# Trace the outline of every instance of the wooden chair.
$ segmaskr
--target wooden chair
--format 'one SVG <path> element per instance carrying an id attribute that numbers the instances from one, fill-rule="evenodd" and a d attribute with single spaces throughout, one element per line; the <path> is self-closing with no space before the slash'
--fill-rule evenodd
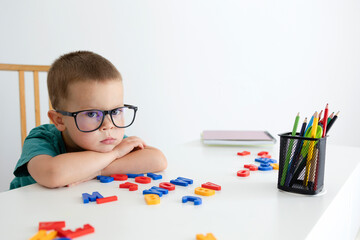
<path id="1" fill-rule="evenodd" d="M 40 125 L 40 108 L 39 85 L 39 72 L 48 72 L 51 66 L 39 65 L 27 65 L 5 64 L 0 64 L 0 70 L 11 71 L 17 71 L 19 74 L 19 90 L 20 106 L 21 128 L 21 137 L 22 145 L 27 135 L 26 124 L 26 118 L 25 95 L 25 82 L 24 76 L 25 76 L 24 72 L 26 71 L 33 72 L 34 86 L 35 111 L 35 122 L 36 126 Z M 52 109 L 50 101 L 49 102 L 49 108 Z"/>

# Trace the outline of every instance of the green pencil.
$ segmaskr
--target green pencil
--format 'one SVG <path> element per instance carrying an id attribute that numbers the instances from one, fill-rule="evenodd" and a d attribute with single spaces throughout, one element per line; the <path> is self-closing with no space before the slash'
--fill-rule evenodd
<path id="1" fill-rule="evenodd" d="M 294 139 L 290 139 L 289 147 L 288 148 L 286 158 L 284 165 L 284 167 L 282 171 L 281 186 L 283 186 L 285 182 L 287 171 L 287 170 L 289 163 L 290 158 L 293 146 Z M 300 117 L 298 113 L 295 119 L 294 126 L 293 124 L 292 136 L 295 136 L 297 130 Z"/>
<path id="2" fill-rule="evenodd" d="M 328 118 L 327 122 L 327 126 L 329 124 L 331 120 L 334 116 L 334 111 Z"/>

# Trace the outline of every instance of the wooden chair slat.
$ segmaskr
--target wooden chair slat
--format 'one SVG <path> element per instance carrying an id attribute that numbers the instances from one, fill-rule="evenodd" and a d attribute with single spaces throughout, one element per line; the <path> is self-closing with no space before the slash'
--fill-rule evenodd
<path id="1" fill-rule="evenodd" d="M 19 71 L 19 91 L 20 109 L 21 127 L 21 136 L 22 144 L 23 144 L 27 134 L 26 127 L 26 113 L 25 94 L 25 86 L 24 75 L 24 71 Z"/>
<path id="2" fill-rule="evenodd" d="M 40 112 L 40 105 L 39 82 L 39 76 L 38 71 L 35 71 L 33 72 L 34 76 L 34 89 L 35 113 L 35 122 L 36 126 L 37 126 L 41 125 Z"/>
<path id="3" fill-rule="evenodd" d="M 0 64 L 0 70 L 13 71 L 36 71 L 45 72 L 49 71 L 50 67 L 51 66 L 41 65 L 26 65 L 8 64 Z"/>
<path id="4" fill-rule="evenodd" d="M 7 64 L 0 64 L 0 70 L 9 71 L 17 71 L 19 74 L 19 90 L 20 108 L 20 112 L 21 138 L 22 146 L 27 135 L 26 116 L 25 92 L 25 76 L 24 72 L 29 71 L 33 72 L 34 80 L 34 90 L 35 112 L 35 122 L 36 126 L 41 125 L 40 111 L 39 80 L 39 72 L 48 72 L 51 66 L 43 65 L 29 65 Z M 49 109 L 53 109 L 52 108 L 51 104 L 49 99 Z"/>

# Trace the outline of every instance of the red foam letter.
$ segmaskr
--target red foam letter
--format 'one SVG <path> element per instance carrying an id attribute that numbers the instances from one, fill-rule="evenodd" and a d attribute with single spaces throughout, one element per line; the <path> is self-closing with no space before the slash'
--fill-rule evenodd
<path id="1" fill-rule="evenodd" d="M 125 174 L 114 174 L 110 176 L 113 177 L 115 181 L 124 181 L 128 179 L 128 176 Z"/>
<path id="2" fill-rule="evenodd" d="M 163 182 L 159 184 L 159 187 L 162 188 L 166 189 L 170 191 L 175 190 L 175 185 L 171 183 L 167 182 Z"/>
<path id="3" fill-rule="evenodd" d="M 37 230 L 55 230 L 60 229 L 65 227 L 65 221 L 59 221 L 55 222 L 39 222 L 39 229 Z"/>
<path id="4" fill-rule="evenodd" d="M 250 175 L 250 171 L 248 170 L 241 170 L 237 172 L 237 176 L 242 177 L 246 177 Z"/>
<path id="5" fill-rule="evenodd" d="M 208 182 L 206 183 L 201 185 L 201 187 L 205 188 L 219 191 L 220 189 L 221 191 L 221 186 L 218 185 L 210 182 Z"/>
<path id="6" fill-rule="evenodd" d="M 135 191 L 138 190 L 138 185 L 133 183 L 127 182 L 122 184 L 121 185 L 120 183 L 119 188 L 128 188 L 130 192 L 131 191 Z"/>
<path id="7" fill-rule="evenodd" d="M 108 197 L 100 198 L 96 199 L 97 204 L 100 204 L 109 202 L 116 201 L 118 200 L 117 196 L 112 196 Z"/>
<path id="8" fill-rule="evenodd" d="M 61 237 L 74 238 L 82 236 L 88 234 L 93 233 L 95 231 L 93 227 L 89 224 L 85 224 L 83 228 L 79 228 L 74 231 L 69 230 L 65 230 L 59 229 L 58 231 L 58 235 Z"/>
<path id="9" fill-rule="evenodd" d="M 151 178 L 149 177 L 141 176 L 137 176 L 139 177 L 135 177 L 135 182 L 144 184 L 151 183 Z"/>

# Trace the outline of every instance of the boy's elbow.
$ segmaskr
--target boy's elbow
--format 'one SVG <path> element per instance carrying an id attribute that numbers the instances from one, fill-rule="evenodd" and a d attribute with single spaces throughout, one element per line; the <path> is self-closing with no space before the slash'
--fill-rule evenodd
<path id="1" fill-rule="evenodd" d="M 161 171 L 165 170 L 167 168 L 168 164 L 167 160 L 164 154 L 162 154 L 163 156 L 161 167 Z"/>
<path id="2" fill-rule="evenodd" d="M 45 179 L 37 180 L 35 179 L 38 184 L 43 186 L 44 187 L 52 189 L 55 188 L 61 187 L 61 185 L 58 180 L 51 177 L 49 177 Z"/>
<path id="3" fill-rule="evenodd" d="M 28 171 L 32 178 L 39 184 L 45 187 L 50 188 L 55 188 L 60 187 L 65 185 L 64 180 L 62 176 L 63 174 L 58 170 L 60 169 L 58 165 L 57 165 L 54 160 L 53 162 L 50 156 L 46 155 L 39 155 L 30 160 L 27 166 Z"/>
<path id="4" fill-rule="evenodd" d="M 41 185 L 45 186 L 45 187 L 53 189 L 53 188 L 57 188 L 62 187 L 64 186 L 58 178 L 54 176 L 49 176 L 49 178 L 42 184 Z"/>
<path id="5" fill-rule="evenodd" d="M 51 189 L 65 186 L 64 181 L 62 180 L 60 175 L 56 169 L 53 169 L 49 168 L 47 172 L 46 176 L 45 176 L 37 181 L 39 184 L 43 186 Z"/>
<path id="6" fill-rule="evenodd" d="M 165 156 L 159 149 L 155 149 L 158 161 L 158 168 L 159 170 L 157 171 L 162 171 L 166 169 L 168 165 L 168 164 L 167 160 Z"/>
<path id="7" fill-rule="evenodd" d="M 60 182 L 59 180 L 52 176 L 49 176 L 49 177 L 40 181 L 37 181 L 37 183 L 47 188 L 53 189 L 54 188 L 62 187 L 63 186 Z"/>

